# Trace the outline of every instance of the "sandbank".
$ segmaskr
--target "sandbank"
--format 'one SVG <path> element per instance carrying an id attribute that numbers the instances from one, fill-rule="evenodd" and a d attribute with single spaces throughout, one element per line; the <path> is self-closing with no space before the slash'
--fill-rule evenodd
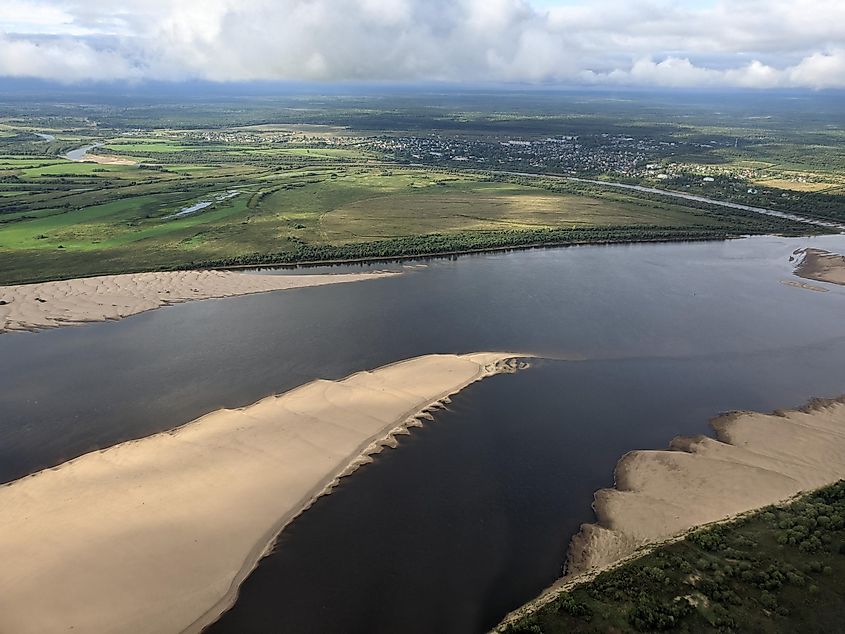
<path id="1" fill-rule="evenodd" d="M 331 487 L 410 426 L 420 424 L 428 412 L 468 385 L 496 373 L 513 372 L 520 366 L 512 353 L 482 353 L 463 355 L 428 355 L 334 381 L 318 380 L 281 395 L 272 396 L 243 409 L 216 411 L 178 429 L 92 453 L 0 487 L 0 632 L 48 634 L 73 630 L 79 632 L 150 634 L 199 631 L 233 603 L 239 585 L 266 552 L 285 525 Z"/>
<path id="2" fill-rule="evenodd" d="M 845 399 L 829 401 L 816 400 L 805 408 L 768 414 L 741 412 L 726 414 L 711 421 L 717 437 L 677 437 L 666 451 L 636 451 L 626 454 L 615 468 L 615 488 L 599 490 L 595 496 L 594 507 L 598 521 L 593 524 L 585 524 L 571 542 L 565 580 L 584 573 L 604 569 L 637 551 L 641 547 L 679 535 L 694 527 L 718 521 L 789 499 L 799 493 L 814 490 L 845 478 Z"/>
<path id="3" fill-rule="evenodd" d="M 398 274 L 386 272 L 318 275 L 267 275 L 211 270 L 139 273 L 104 276 L 20 285 L 0 286 L 0 333 L 18 330 L 30 331 L 97 321 L 114 320 L 169 305 L 193 300 L 210 299 L 314 286 L 370 280 Z"/>
<path id="4" fill-rule="evenodd" d="M 123 157 L 112 155 L 101 155 L 86 153 L 83 159 L 80 160 L 83 162 L 91 162 L 99 164 L 114 165 L 137 165 L 137 161 Z"/>
<path id="5" fill-rule="evenodd" d="M 787 286 L 818 292 L 826 293 L 829 289 L 809 284 L 805 282 L 801 282 L 794 280 L 781 280 L 781 283 Z"/>
<path id="6" fill-rule="evenodd" d="M 592 579 L 601 572 L 638 556 L 656 545 L 679 538 L 695 527 L 727 520 L 845 479 L 845 401 L 844 397 L 837 400 L 815 400 L 802 409 L 764 414 L 752 412 L 733 412 L 711 420 L 717 437 L 676 437 L 666 451 L 633 451 L 622 457 L 615 470 L 615 488 L 598 490 L 593 504 L 598 522 L 583 525 L 571 541 L 564 576 L 535 599 L 510 613 L 494 630 L 498 632 L 552 601 L 561 593 Z"/>
<path id="7" fill-rule="evenodd" d="M 841 285 L 845 285 L 845 256 L 819 249 L 807 248 L 794 253 L 803 256 L 795 271 L 795 275 L 807 279 Z"/>

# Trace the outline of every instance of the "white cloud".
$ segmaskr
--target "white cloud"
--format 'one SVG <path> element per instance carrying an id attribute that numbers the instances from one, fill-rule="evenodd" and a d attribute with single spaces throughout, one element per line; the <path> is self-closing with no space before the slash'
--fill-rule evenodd
<path id="1" fill-rule="evenodd" d="M 787 72 L 789 79 L 787 83 L 795 85 L 809 86 L 815 88 L 822 88 L 831 86 L 840 87 L 845 87 L 845 48 L 840 48 L 828 53 L 815 53 L 805 58 L 798 64 L 788 69 Z"/>
<path id="2" fill-rule="evenodd" d="M 845 88 L 845 48 L 826 53 L 816 53 L 802 59 L 799 63 L 779 69 L 756 60 L 738 67 L 719 70 L 694 65 L 688 58 L 668 57 L 659 62 L 647 57 L 636 60 L 628 71 L 618 69 L 605 73 L 584 72 L 581 77 L 587 82 L 594 84 L 610 83 L 628 85 L 641 85 L 685 87 L 714 87 L 725 86 L 751 88 L 784 88 L 788 87 L 821 88 Z"/>
<path id="3" fill-rule="evenodd" d="M 141 79 L 144 75 L 141 69 L 136 68 L 121 54 L 111 51 L 93 48 L 85 43 L 71 39 L 44 41 L 11 40 L 0 32 L 0 76 L 17 77 L 35 77 L 63 82 L 81 81 L 93 78 L 106 80 L 121 79 Z"/>
<path id="4" fill-rule="evenodd" d="M 573 82 L 676 86 L 845 87 L 845 2 L 838 0 L 723 0 L 710 4 L 663 0 L 604 0 L 534 4 L 523 0 L 178 0 L 0 0 L 0 75 L 40 77 L 68 81 L 93 79 L 326 80 L 403 80 Z"/>
<path id="5" fill-rule="evenodd" d="M 32 33 L 64 31 L 79 32 L 78 29 L 73 28 L 74 17 L 58 6 L 53 6 L 33 0 L 5 0 L 2 7 L 2 22 L 5 29 L 17 29 Z"/>

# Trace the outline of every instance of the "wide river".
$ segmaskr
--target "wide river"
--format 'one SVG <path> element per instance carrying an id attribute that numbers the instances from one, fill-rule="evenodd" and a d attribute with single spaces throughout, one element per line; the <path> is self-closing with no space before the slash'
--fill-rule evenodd
<path id="1" fill-rule="evenodd" d="M 0 335 L 0 483 L 93 450 L 176 426 L 217 408 L 242 406 L 318 377 L 333 378 L 425 353 L 503 350 L 533 353 L 545 357 L 517 375 L 499 375 L 467 388 L 436 419 L 362 469 L 295 521 L 244 585 L 237 605 L 208 631 L 219 633 L 273 632 L 302 633 L 482 632 L 558 577 L 569 538 L 581 522 L 591 520 L 592 491 L 612 484 L 613 465 L 624 452 L 638 448 L 664 448 L 675 434 L 707 433 L 709 417 L 730 409 L 768 410 L 801 405 L 810 398 L 845 394 L 845 288 L 813 282 L 828 293 L 789 286 L 792 251 L 808 245 L 844 252 L 845 236 L 792 239 L 769 237 L 706 243 L 578 247 L 432 260 L 421 266 L 390 265 L 405 271 L 403 276 L 375 281 L 184 304 L 113 322 L 43 332 Z M 332 272 L 385 268 L 385 264 L 333 267 Z"/>

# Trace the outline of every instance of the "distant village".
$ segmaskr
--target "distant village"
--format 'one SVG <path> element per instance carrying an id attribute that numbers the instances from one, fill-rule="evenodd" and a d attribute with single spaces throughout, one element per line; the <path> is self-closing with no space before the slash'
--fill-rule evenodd
<path id="1" fill-rule="evenodd" d="M 686 168 L 680 163 L 667 165 L 664 159 L 691 150 L 698 150 L 727 144 L 713 141 L 708 144 L 667 141 L 605 133 L 586 136 L 560 136 L 537 138 L 498 137 L 494 136 L 470 137 L 434 134 L 421 136 L 383 134 L 376 136 L 333 134 L 316 135 L 286 130 L 263 131 L 243 130 L 203 130 L 184 132 L 178 135 L 186 142 L 254 145 L 259 144 L 287 144 L 314 147 L 353 147 L 373 152 L 403 163 L 499 170 L 508 170 L 573 174 L 610 174 L 629 177 L 667 179 Z"/>
<path id="2" fill-rule="evenodd" d="M 470 164 L 480 169 L 521 169 L 531 171 L 551 171 L 563 173 L 606 173 L 631 174 L 663 148 L 660 143 L 649 139 L 636 139 L 625 136 L 605 134 L 593 137 L 562 136 L 539 139 L 446 137 L 442 136 L 382 136 L 367 140 L 369 145 L 374 150 L 393 155 L 398 160 L 410 163 L 443 164 Z"/>
<path id="3" fill-rule="evenodd" d="M 607 133 L 581 136 L 553 136 L 542 138 L 499 137 L 493 136 L 470 137 L 435 134 L 421 136 L 384 134 L 373 136 L 345 134 L 341 132 L 315 134 L 293 129 L 262 130 L 223 129 L 170 132 L 169 138 L 177 137 L 185 144 L 266 145 L 318 148 L 355 148 L 406 164 L 482 170 L 517 171 L 584 176 L 610 175 L 632 181 L 688 187 L 695 185 L 723 184 L 728 181 L 754 183 L 772 177 L 766 166 L 744 166 L 733 163 L 700 163 L 681 160 L 684 156 L 710 149 L 736 146 L 738 140 L 723 139 L 705 142 L 669 141 Z M 150 138 L 147 130 L 126 131 L 123 136 Z M 771 194 L 750 185 L 743 194 L 751 196 Z M 799 183 L 812 182 L 818 177 L 794 174 L 790 176 Z"/>

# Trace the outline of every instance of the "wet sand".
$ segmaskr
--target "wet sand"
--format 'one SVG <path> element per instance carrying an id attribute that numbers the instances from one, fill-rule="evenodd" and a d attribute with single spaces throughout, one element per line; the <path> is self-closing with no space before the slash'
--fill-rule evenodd
<path id="1" fill-rule="evenodd" d="M 317 380 L 280 396 L 272 396 L 241 410 L 219 410 L 177 429 L 96 452 L 0 487 L 0 616 L 0 631 L 19 634 L 64 632 L 133 633 L 197 632 L 233 603 L 239 585 L 268 550 L 283 527 L 344 476 L 370 460 L 368 456 L 395 442 L 394 436 L 416 426 L 452 394 L 485 377 L 518 369 L 513 353 L 482 353 L 465 355 L 428 355 L 334 381 Z"/>
<path id="2" fill-rule="evenodd" d="M 798 288 L 811 291 L 824 293 L 828 292 L 828 289 L 814 285 L 803 282 L 792 280 L 781 280 L 781 283 L 787 286 Z"/>
<path id="3" fill-rule="evenodd" d="M 841 285 L 845 285 L 845 256 L 819 249 L 809 248 L 798 252 L 794 255 L 804 255 L 795 272 L 795 275 L 807 279 Z"/>
<path id="4" fill-rule="evenodd" d="M 264 275 L 212 270 L 144 273 L 104 276 L 22 285 L 0 286 L 0 333 L 11 331 L 31 331 L 97 321 L 114 320 L 173 304 L 194 300 L 226 297 L 322 285 L 363 281 L 393 275 L 397 273 L 364 273 L 325 275 Z"/>

